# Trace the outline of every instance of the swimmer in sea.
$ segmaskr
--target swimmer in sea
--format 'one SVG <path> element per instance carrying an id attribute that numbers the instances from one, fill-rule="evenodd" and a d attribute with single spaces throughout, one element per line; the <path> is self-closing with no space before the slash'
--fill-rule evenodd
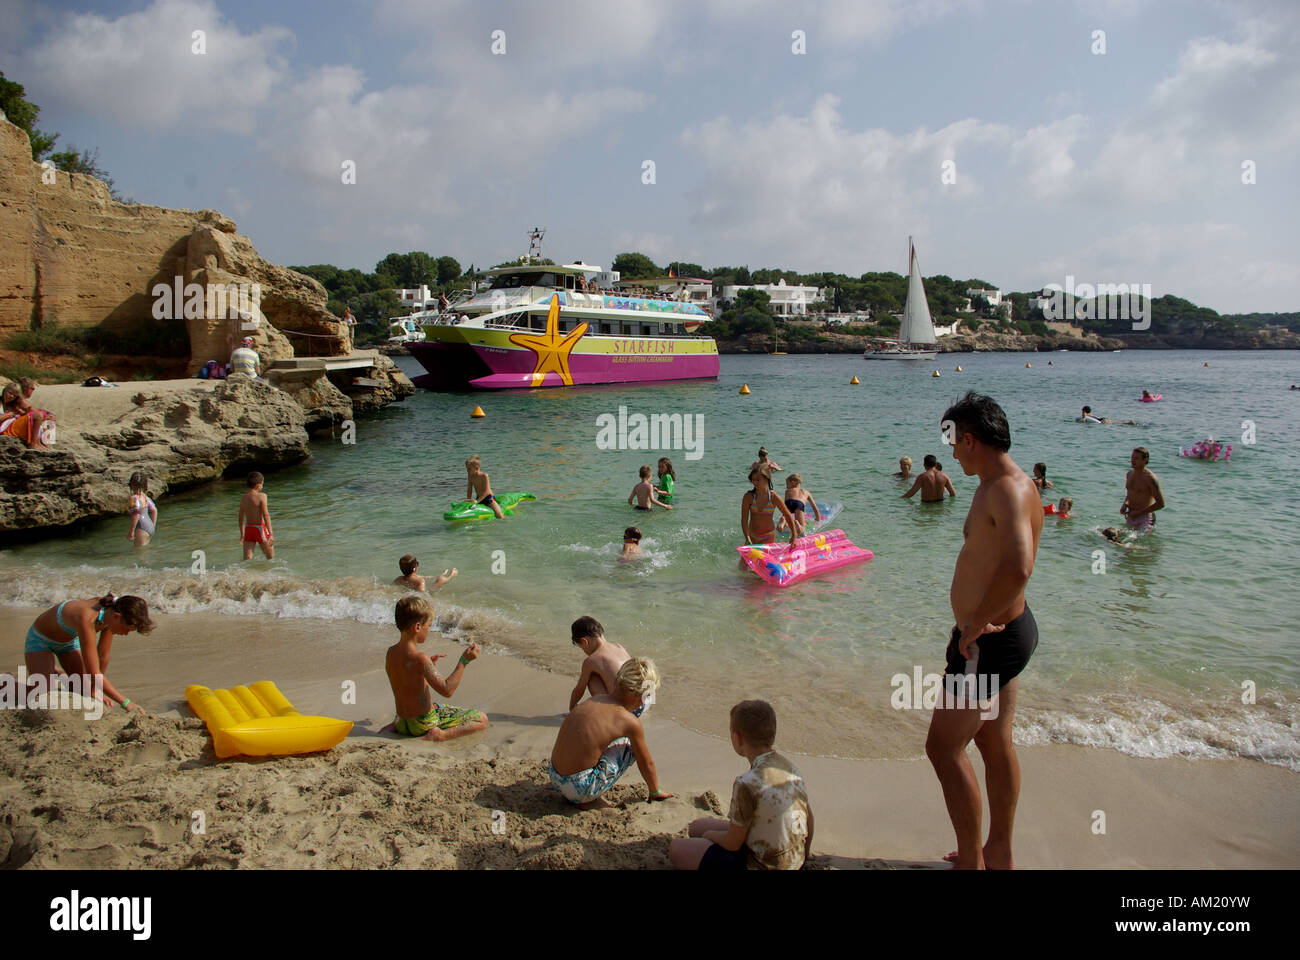
<path id="1" fill-rule="evenodd" d="M 1091 406 L 1083 406 L 1079 420 L 1086 423 L 1116 424 L 1127 425 L 1137 425 L 1135 421 L 1130 420 L 1124 421 L 1119 421 L 1108 418 L 1100 418 L 1093 414 Z"/>
<path id="2" fill-rule="evenodd" d="M 913 463 L 912 457 L 904 456 L 899 461 L 900 471 L 894 474 L 894 478 L 904 481 L 912 480 L 911 470 Z"/>
<path id="3" fill-rule="evenodd" d="M 910 489 L 902 497 L 911 498 L 918 490 L 922 491 L 921 502 L 926 503 L 943 502 L 946 493 L 955 497 L 955 491 L 949 477 L 942 471 L 941 466 L 933 455 L 925 455 L 923 462 L 926 470 L 918 476 Z"/>
<path id="4" fill-rule="evenodd" d="M 640 544 L 643 534 L 637 526 L 630 526 L 625 529 L 623 537 L 623 545 L 619 560 L 627 562 L 633 561 L 643 556 L 643 552 Z"/>
<path id="5" fill-rule="evenodd" d="M 1128 526 L 1140 532 L 1153 531 L 1155 524 L 1155 511 L 1165 508 L 1165 502 L 1158 478 L 1148 469 L 1149 452 L 1144 446 L 1133 449 L 1131 456 L 1131 469 L 1126 476 L 1126 496 L 1120 510 Z"/>
<path id="6" fill-rule="evenodd" d="M 1033 465 L 1033 481 L 1036 487 L 1041 491 L 1054 486 L 1052 482 L 1046 479 L 1046 464 L 1042 462 L 1038 462 Z"/>

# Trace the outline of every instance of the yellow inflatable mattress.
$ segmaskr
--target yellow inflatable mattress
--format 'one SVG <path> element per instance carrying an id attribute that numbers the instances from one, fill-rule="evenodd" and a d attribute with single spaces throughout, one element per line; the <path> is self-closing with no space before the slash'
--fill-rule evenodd
<path id="1" fill-rule="evenodd" d="M 352 728 L 353 722 L 320 716 L 304 716 L 298 713 L 271 681 L 260 681 L 247 686 L 213 690 L 198 684 L 186 687 L 185 696 L 192 709 L 206 724 L 213 738 L 216 755 L 220 758 L 242 755 L 257 756 L 298 754 L 328 750 L 340 743 Z"/>

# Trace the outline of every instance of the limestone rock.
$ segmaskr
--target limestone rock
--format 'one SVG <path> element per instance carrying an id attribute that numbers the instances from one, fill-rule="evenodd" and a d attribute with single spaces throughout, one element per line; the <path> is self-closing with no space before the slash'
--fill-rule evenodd
<path id="1" fill-rule="evenodd" d="M 31 160 L 29 137 L 19 128 L 0 118 L 0 320 L 0 336 L 52 324 L 70 327 L 102 326 L 109 331 L 128 331 L 153 318 L 156 285 L 201 283 L 258 285 L 261 293 L 255 335 L 264 363 L 289 354 L 331 356 L 349 352 L 342 322 L 326 310 L 327 293 L 317 281 L 263 260 L 231 219 L 214 210 L 189 211 L 115 202 L 104 184 L 91 176 L 44 169 Z M 185 320 L 182 304 L 171 303 L 174 322 L 186 324 L 191 344 L 190 365 L 195 369 L 210 358 L 225 361 L 246 332 L 236 315 Z"/>
<path id="2" fill-rule="evenodd" d="M 17 438 L 0 437 L 0 536 L 19 531 L 64 527 L 86 519 L 126 513 L 129 504 L 128 479 L 137 470 L 147 474 L 153 496 L 255 469 L 271 469 L 301 462 L 310 456 L 305 413 L 292 397 L 264 383 L 236 379 L 207 390 L 198 386 L 158 396 L 139 394 L 131 410 L 102 427 L 77 432 L 61 423 L 57 445 L 50 451 L 30 450 Z"/>

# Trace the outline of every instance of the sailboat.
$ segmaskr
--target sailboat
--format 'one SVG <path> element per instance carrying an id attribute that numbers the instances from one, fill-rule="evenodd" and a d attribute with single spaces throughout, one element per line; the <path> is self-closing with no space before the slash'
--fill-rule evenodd
<path id="1" fill-rule="evenodd" d="M 932 360 L 936 358 L 936 337 L 924 290 L 915 249 L 909 236 L 909 275 L 907 296 L 898 339 L 878 338 L 873 341 L 873 345 L 864 352 L 864 359 L 907 360 Z"/>

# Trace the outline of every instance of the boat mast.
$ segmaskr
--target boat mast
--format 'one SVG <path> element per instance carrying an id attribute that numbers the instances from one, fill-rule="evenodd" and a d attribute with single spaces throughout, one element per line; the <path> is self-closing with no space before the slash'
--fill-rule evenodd
<path id="1" fill-rule="evenodd" d="M 530 245 L 528 255 L 528 262 L 535 262 L 541 260 L 542 242 L 545 232 L 545 228 L 534 227 L 529 232 Z"/>

